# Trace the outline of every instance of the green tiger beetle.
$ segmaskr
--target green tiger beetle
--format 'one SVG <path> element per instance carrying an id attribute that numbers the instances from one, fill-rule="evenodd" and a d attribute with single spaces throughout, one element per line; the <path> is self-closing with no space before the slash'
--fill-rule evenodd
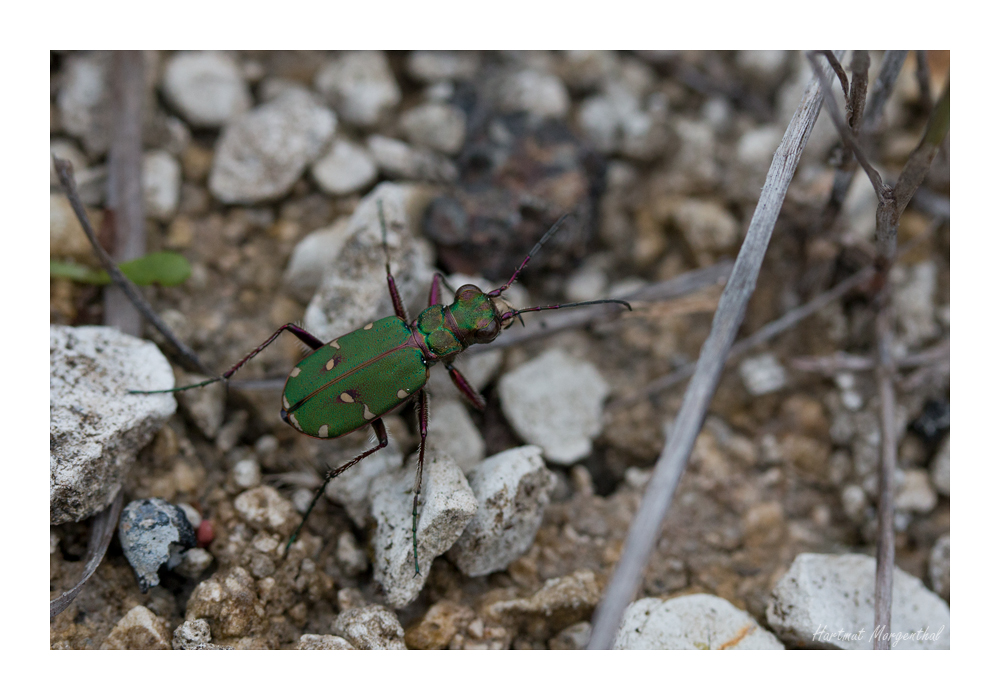
<path id="1" fill-rule="evenodd" d="M 427 308 L 410 321 L 390 269 L 385 219 L 381 199 L 377 203 L 386 260 L 387 281 L 395 315 L 368 323 L 364 327 L 325 343 L 291 322 L 280 327 L 264 342 L 220 376 L 202 382 L 166 390 L 129 392 L 138 394 L 173 393 L 227 380 L 239 369 L 277 339 L 282 332 L 288 331 L 313 350 L 289 372 L 282 395 L 280 417 L 297 431 L 317 439 L 335 439 L 368 425 L 373 429 L 378 444 L 339 467 L 329 470 L 285 548 L 292 546 L 329 481 L 389 444 L 382 416 L 409 400 L 415 400 L 420 434 L 417 468 L 413 490 L 412 535 L 416 570 L 419 574 L 416 531 L 428 422 L 427 384 L 429 367 L 442 362 L 458 390 L 477 410 L 485 409 L 485 400 L 452 363 L 469 345 L 490 343 L 524 313 L 606 303 L 620 304 L 631 310 L 628 301 L 607 299 L 514 309 L 502 297 L 531 259 L 569 216 L 565 214 L 543 235 L 506 283 L 488 293 L 469 283 L 459 288 L 451 305 L 440 303 L 443 274 L 434 273 Z"/>

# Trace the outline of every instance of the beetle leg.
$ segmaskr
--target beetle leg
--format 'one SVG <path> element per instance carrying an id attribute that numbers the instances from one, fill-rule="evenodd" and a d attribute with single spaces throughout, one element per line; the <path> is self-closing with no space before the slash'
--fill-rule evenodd
<path id="1" fill-rule="evenodd" d="M 441 283 L 443 279 L 443 275 L 439 272 L 435 272 L 433 278 L 430 291 L 428 303 L 429 307 L 440 304 L 441 290 Z"/>
<path id="2" fill-rule="evenodd" d="M 414 496 L 412 514 L 412 535 L 415 569 L 415 576 L 419 574 L 419 565 L 417 549 L 417 530 L 419 497 L 421 491 L 422 473 L 424 464 L 425 446 L 427 437 L 428 421 L 428 404 L 426 391 L 420 390 L 417 397 L 417 409 L 419 421 L 420 441 L 418 451 L 418 463 L 413 490 Z"/>
<path id="3" fill-rule="evenodd" d="M 408 324 L 409 320 L 405 306 L 399 293 L 390 269 L 390 263 L 387 239 L 387 229 L 383 210 L 382 201 L 378 200 L 377 205 L 383 240 L 383 248 L 385 256 L 385 262 L 388 286 L 393 305 L 395 315 L 401 318 Z"/>
<path id="4" fill-rule="evenodd" d="M 132 390 L 128 393 L 136 394 L 173 393 L 204 386 L 223 380 L 227 380 L 244 365 L 277 339 L 282 332 L 287 330 L 312 349 L 315 350 L 324 345 L 322 341 L 295 324 L 288 323 L 281 326 L 263 343 L 243 358 L 232 367 L 221 375 L 195 384 L 163 390 L 144 391 Z"/>
<path id="5" fill-rule="evenodd" d="M 327 473 L 322 484 L 318 488 L 301 521 L 289 540 L 285 549 L 286 553 L 297 538 L 305 524 L 309 515 L 323 493 L 327 484 L 334 478 L 364 459 L 387 446 L 388 440 L 387 431 L 381 418 L 377 418 L 370 424 L 373 429 L 378 440 L 378 445 L 364 452 L 350 461 L 335 469 L 330 469 Z"/>
<path id="6" fill-rule="evenodd" d="M 481 412 L 486 408 L 486 402 L 484 398 L 461 373 L 461 372 L 450 363 L 445 365 L 454 384 L 471 405 Z"/>

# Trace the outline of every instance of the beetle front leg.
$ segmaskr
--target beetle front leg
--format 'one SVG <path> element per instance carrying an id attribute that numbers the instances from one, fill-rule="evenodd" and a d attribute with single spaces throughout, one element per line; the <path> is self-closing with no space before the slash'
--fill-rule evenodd
<path id="1" fill-rule="evenodd" d="M 449 373 L 450 378 L 456 387 L 472 406 L 481 411 L 485 410 L 486 402 L 484 398 L 461 373 L 461 372 L 450 363 L 445 365 Z"/>
<path id="2" fill-rule="evenodd" d="M 420 390 L 417 397 L 417 408 L 419 424 L 420 440 L 418 451 L 418 463 L 413 490 L 414 496 L 412 514 L 412 535 L 415 569 L 415 576 L 419 574 L 419 565 L 417 549 L 417 528 L 419 499 L 421 490 L 422 474 L 424 463 L 425 446 L 427 437 L 428 421 L 428 404 L 426 391 Z"/>
<path id="3" fill-rule="evenodd" d="M 322 483 L 314 495 L 300 523 L 286 545 L 286 554 L 291 545 L 295 542 L 312 510 L 325 490 L 327 484 L 334 478 L 369 456 L 382 449 L 388 445 L 387 431 L 381 418 L 377 418 L 370 424 L 378 440 L 378 444 L 338 468 L 329 470 Z"/>

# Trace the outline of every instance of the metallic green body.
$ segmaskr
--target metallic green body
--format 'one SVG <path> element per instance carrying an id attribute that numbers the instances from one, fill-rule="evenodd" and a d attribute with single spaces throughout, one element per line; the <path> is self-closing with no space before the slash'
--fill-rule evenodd
<path id="1" fill-rule="evenodd" d="M 392 315 L 340 337 L 313 352 L 294 368 L 287 379 L 282 398 L 283 414 L 291 425 L 305 434 L 321 438 L 335 438 L 363 426 L 402 403 L 427 382 L 428 365 L 420 348 L 405 345 L 412 337 L 411 329 L 399 318 Z"/>
<path id="2" fill-rule="evenodd" d="M 468 285 L 459 289 L 454 302 L 450 306 L 436 305 L 426 308 L 410 327 L 397 316 L 387 317 L 340 337 L 316 350 L 300 362 L 289 374 L 282 396 L 282 418 L 300 432 L 319 438 L 335 438 L 364 426 L 406 401 L 426 384 L 429 367 L 439 361 L 446 361 L 460 353 L 472 344 L 492 341 L 499 332 L 498 312 L 492 300 L 478 288 Z"/>

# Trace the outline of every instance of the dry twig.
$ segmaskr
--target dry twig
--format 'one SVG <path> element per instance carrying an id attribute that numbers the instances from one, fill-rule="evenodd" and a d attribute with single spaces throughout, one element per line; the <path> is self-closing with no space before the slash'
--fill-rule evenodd
<path id="1" fill-rule="evenodd" d="M 666 445 L 657 463 L 625 542 L 621 558 L 596 612 L 589 649 L 610 648 L 625 609 L 638 590 L 645 567 L 680 477 L 686 465 L 736 334 L 743 319 L 785 194 L 822 104 L 819 80 L 814 78 L 806 89 L 804 97 L 790 123 L 772 161 L 759 201 L 730 277 L 722 294 L 709 336 L 702 348 L 693 379 L 690 383 Z"/>
<path id="2" fill-rule="evenodd" d="M 75 214 L 102 265 L 116 285 L 122 290 L 129 300 L 139 311 L 163 336 L 178 362 L 190 371 L 213 376 L 211 370 L 207 369 L 195 353 L 176 337 L 143 297 L 141 292 L 136 285 L 124 275 L 99 242 L 78 193 L 73 175 L 73 167 L 69 161 L 53 157 L 55 168 L 61 184 Z"/>

